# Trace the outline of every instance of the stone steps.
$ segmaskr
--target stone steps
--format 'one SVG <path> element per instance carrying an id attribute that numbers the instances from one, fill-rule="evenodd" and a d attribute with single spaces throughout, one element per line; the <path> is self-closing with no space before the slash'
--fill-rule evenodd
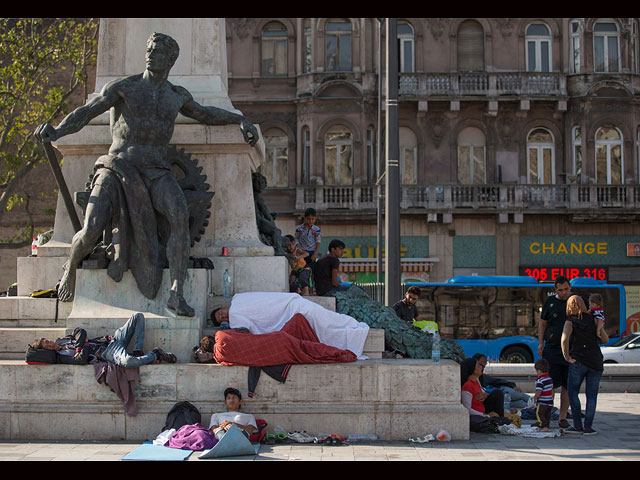
<path id="1" fill-rule="evenodd" d="M 284 384 L 278 383 L 262 371 L 253 399 L 248 397 L 248 367 L 190 363 L 147 365 L 140 368 L 141 381 L 135 384 L 137 416 L 126 416 L 122 403 L 108 386 L 96 383 L 93 366 L 53 365 L 30 365 L 18 360 L 0 360 L 0 438 L 7 440 L 118 440 L 137 441 L 150 440 L 159 434 L 170 408 L 178 401 L 186 400 L 196 405 L 203 415 L 202 423 L 208 425 L 211 413 L 223 410 L 223 390 L 230 386 L 239 388 L 244 398 L 243 410 L 267 421 L 271 432 L 279 425 L 289 430 L 305 430 L 311 433 L 372 433 L 389 440 L 401 440 L 446 428 L 455 440 L 469 439 L 467 414 L 460 402 L 459 365 L 446 359 L 438 366 L 427 360 L 401 359 L 371 359 L 341 364 L 293 365 Z"/>
<path id="2" fill-rule="evenodd" d="M 73 303 L 58 302 L 58 318 L 55 322 L 56 299 L 17 296 L 13 297 L 0 297 L 0 359 L 23 359 L 28 344 L 41 336 L 54 340 L 72 332 L 77 325 L 83 327 L 81 319 L 71 316 Z M 145 349 L 150 350 L 157 346 L 171 350 L 171 346 L 167 344 L 166 331 L 172 330 L 183 336 L 190 330 L 198 330 L 197 340 L 193 334 L 189 345 L 196 346 L 201 335 L 216 333 L 216 329 L 204 322 L 204 326 L 200 329 L 193 320 L 144 312 L 148 331 L 145 337 Z M 118 328 L 123 325 L 134 311 L 95 303 L 88 308 L 84 299 L 84 309 L 91 309 L 93 317 L 100 324 L 99 328 L 86 328 L 90 337 L 111 334 Z M 362 353 L 370 358 L 381 358 L 384 347 L 384 330 L 370 330 Z M 310 296 L 306 298 L 335 312 L 335 298 Z M 208 297 L 207 302 L 207 312 L 220 305 L 228 305 L 231 301 L 222 297 Z M 189 361 L 189 348 L 178 360 L 184 362 Z"/>

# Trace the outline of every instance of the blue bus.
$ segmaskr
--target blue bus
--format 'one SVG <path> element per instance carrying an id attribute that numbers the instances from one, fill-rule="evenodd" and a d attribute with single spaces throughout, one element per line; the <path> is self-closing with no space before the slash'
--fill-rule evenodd
<path id="1" fill-rule="evenodd" d="M 476 353 L 484 353 L 490 361 L 508 363 L 531 363 L 539 358 L 537 332 L 539 318 L 542 307 L 547 297 L 555 294 L 554 283 L 540 283 L 530 276 L 460 276 L 451 278 L 444 283 L 406 283 L 405 289 L 414 285 L 422 289 L 418 305 L 421 321 L 436 322 L 441 336 L 457 340 L 468 357 Z M 626 331 L 626 298 L 624 286 L 590 278 L 577 277 L 571 280 L 572 292 L 582 296 L 586 300 L 591 293 L 601 293 L 606 320 L 605 327 L 610 339 L 609 344 L 619 340 Z"/>

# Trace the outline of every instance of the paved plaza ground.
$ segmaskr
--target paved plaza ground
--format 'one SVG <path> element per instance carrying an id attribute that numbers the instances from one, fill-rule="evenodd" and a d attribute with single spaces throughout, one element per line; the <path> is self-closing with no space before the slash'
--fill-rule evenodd
<path id="1" fill-rule="evenodd" d="M 596 436 L 564 435 L 554 438 L 532 438 L 492 434 L 472 434 L 469 441 L 433 442 L 418 444 L 401 441 L 383 441 L 334 446 L 307 444 L 288 444 L 262 445 L 256 456 L 226 458 L 232 461 L 360 461 L 510 461 L 515 460 L 574 461 L 640 461 L 640 393 L 601 393 L 598 398 L 598 406 L 594 428 L 599 432 Z M 139 446 L 141 442 L 72 442 L 0 441 L 0 461 L 117 461 Z M 209 462 L 220 460 L 198 460 L 199 451 L 190 456 L 188 461 Z M 584 409 L 584 395 L 580 394 Z M 557 422 L 553 422 L 552 427 L 557 429 Z"/>

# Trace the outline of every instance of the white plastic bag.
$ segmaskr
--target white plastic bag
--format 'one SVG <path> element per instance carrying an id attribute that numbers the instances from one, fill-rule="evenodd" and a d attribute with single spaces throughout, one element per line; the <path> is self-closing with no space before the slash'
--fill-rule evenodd
<path id="1" fill-rule="evenodd" d="M 449 432 L 443 429 L 437 433 L 436 437 L 438 441 L 451 441 L 451 436 Z"/>

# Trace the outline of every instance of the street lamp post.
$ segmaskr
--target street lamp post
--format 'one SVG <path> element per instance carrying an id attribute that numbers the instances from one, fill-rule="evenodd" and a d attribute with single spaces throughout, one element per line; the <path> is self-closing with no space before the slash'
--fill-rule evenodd
<path id="1" fill-rule="evenodd" d="M 376 184 L 377 206 L 377 252 L 376 256 L 377 260 L 377 281 L 379 284 L 383 283 L 383 265 L 382 252 L 384 220 L 383 219 L 384 197 L 383 193 L 384 191 L 383 180 L 384 176 L 383 151 L 384 144 L 383 141 L 382 115 L 383 89 L 383 79 L 382 42 L 384 22 L 385 18 L 378 18 L 379 25 L 378 38 L 378 94 L 377 127 L 376 166 Z"/>
<path id="2" fill-rule="evenodd" d="M 398 63 L 397 40 L 397 18 L 386 18 L 386 25 L 386 168 L 385 199 L 385 305 L 391 306 L 401 298 L 400 232 L 400 200 L 399 158 L 398 97 Z"/>

